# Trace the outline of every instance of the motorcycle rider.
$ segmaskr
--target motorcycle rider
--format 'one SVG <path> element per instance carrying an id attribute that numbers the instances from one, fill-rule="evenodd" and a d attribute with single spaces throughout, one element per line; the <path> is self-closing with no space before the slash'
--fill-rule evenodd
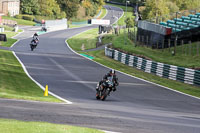
<path id="1" fill-rule="evenodd" d="M 33 36 L 33 40 L 30 42 L 33 43 L 33 42 L 37 45 L 39 42 L 38 34 L 36 32 Z"/>
<path id="2" fill-rule="evenodd" d="M 118 86 L 119 85 L 117 75 L 116 77 L 116 73 L 114 69 L 111 69 L 109 73 L 108 73 L 102 78 L 104 79 L 100 81 L 96 88 L 97 92 L 99 88 L 99 86 L 100 84 L 103 89 L 105 87 L 109 84 L 106 83 L 106 80 L 109 80 L 109 78 L 111 78 L 113 82 L 113 87 L 112 91 L 116 91 L 116 86 Z M 103 86 L 103 85 L 104 82 L 104 85 L 107 85 L 105 86 Z"/>

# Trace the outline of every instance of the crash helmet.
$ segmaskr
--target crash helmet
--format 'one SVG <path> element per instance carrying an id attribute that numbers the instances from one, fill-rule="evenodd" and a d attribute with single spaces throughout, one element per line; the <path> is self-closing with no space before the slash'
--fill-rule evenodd
<path id="1" fill-rule="evenodd" d="M 38 36 L 37 32 L 36 34 L 35 32 L 34 36 Z"/>
<path id="2" fill-rule="evenodd" d="M 111 69 L 110 72 L 110 74 L 115 74 L 115 70 L 113 69 Z"/>

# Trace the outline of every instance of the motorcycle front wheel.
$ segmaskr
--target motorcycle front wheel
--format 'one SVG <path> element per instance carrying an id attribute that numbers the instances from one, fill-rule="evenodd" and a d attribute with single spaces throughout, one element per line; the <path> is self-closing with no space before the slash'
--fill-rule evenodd
<path id="1" fill-rule="evenodd" d="M 33 51 L 34 47 L 35 46 L 31 45 L 31 51 Z"/>

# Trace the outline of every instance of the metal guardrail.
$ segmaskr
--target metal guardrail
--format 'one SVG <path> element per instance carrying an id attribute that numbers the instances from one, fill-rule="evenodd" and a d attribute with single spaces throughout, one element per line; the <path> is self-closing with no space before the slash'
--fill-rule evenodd
<path id="1" fill-rule="evenodd" d="M 154 74 L 158 76 L 174 80 L 183 82 L 189 84 L 200 86 L 200 71 L 192 69 L 185 68 L 172 65 L 165 64 L 148 60 L 135 56 L 126 54 L 113 49 L 107 48 L 106 46 L 105 51 L 105 55 L 114 59 L 115 60 L 120 61 L 120 62 L 129 66 L 134 67 L 138 69 L 142 70 L 145 72 Z"/>

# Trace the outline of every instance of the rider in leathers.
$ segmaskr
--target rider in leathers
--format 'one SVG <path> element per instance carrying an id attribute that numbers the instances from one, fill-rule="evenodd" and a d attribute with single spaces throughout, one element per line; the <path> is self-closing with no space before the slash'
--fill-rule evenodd
<path id="1" fill-rule="evenodd" d="M 102 87 L 106 87 L 108 85 L 106 82 L 106 80 L 109 80 L 109 78 L 112 78 L 113 84 L 113 89 L 110 91 L 116 91 L 116 86 L 118 86 L 119 85 L 117 75 L 116 77 L 115 70 L 111 69 L 113 70 L 110 70 L 110 72 L 106 74 L 103 78 L 104 79 L 100 81 L 98 85 L 102 85 L 101 86 Z M 97 89 L 98 91 L 99 87 L 99 86 L 97 86 L 96 90 Z M 106 86 L 104 86 L 103 85 L 104 82 L 104 85 L 106 85 Z"/>
<path id="2" fill-rule="evenodd" d="M 36 32 L 33 36 L 33 38 L 31 42 L 32 44 L 34 42 L 37 46 L 39 42 L 38 34 Z"/>

